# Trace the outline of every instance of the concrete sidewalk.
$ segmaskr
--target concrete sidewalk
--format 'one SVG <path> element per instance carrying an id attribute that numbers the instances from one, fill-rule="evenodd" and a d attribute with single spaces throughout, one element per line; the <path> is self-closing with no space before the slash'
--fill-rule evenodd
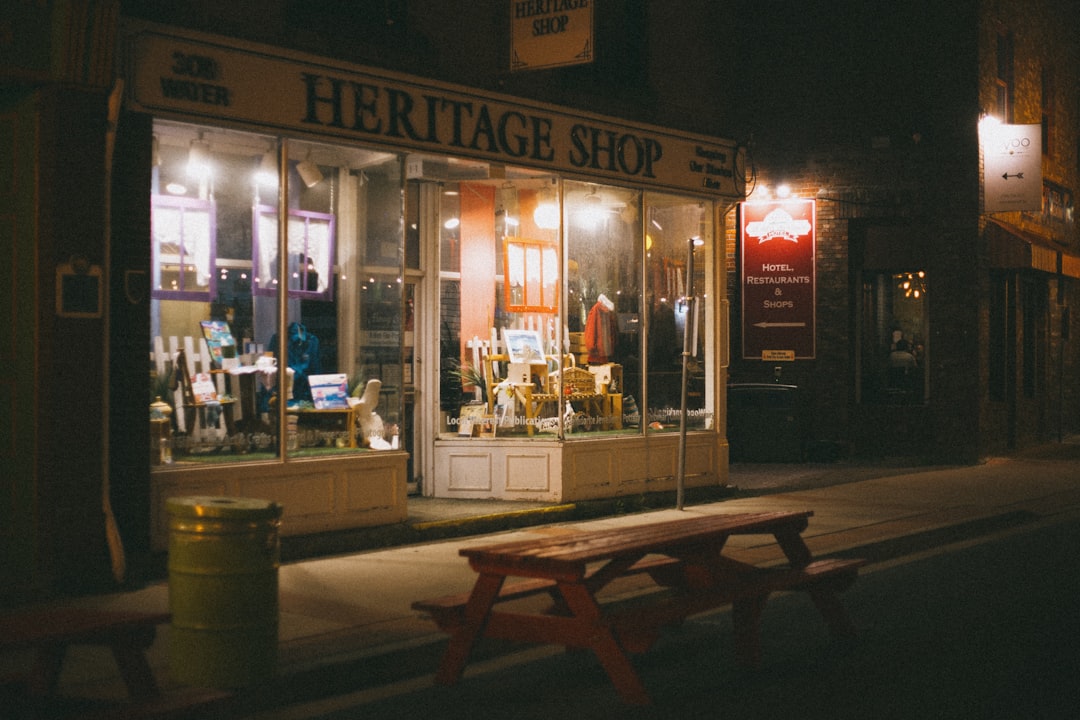
<path id="1" fill-rule="evenodd" d="M 731 482 L 741 489 L 733 498 L 719 502 L 579 522 L 544 524 L 498 535 L 500 540 L 569 530 L 575 527 L 610 527 L 667 520 L 687 515 L 805 509 L 815 512 L 805 536 L 816 557 L 835 554 L 861 557 L 880 564 L 1044 522 L 1059 522 L 1080 517 L 1080 438 L 1006 458 L 993 458 L 972 467 L 914 468 L 857 465 L 732 465 Z M 491 541 L 492 535 L 476 536 L 286 563 L 279 569 L 280 599 L 278 678 L 267 686 L 240 691 L 236 708 L 239 715 L 337 692 L 433 674 L 446 636 L 410 606 L 414 600 L 470 590 L 475 576 L 457 549 Z M 104 699 L 125 697 L 110 655 L 80 647 L 71 652 L 60 678 L 62 694 Z M 86 606 L 163 611 L 168 609 L 168 584 L 163 581 L 132 592 L 73 600 Z M 756 537 L 735 537 L 728 543 L 733 553 L 759 564 L 782 559 L 775 544 Z M 168 674 L 169 627 L 163 625 L 149 656 L 166 694 L 183 690 Z M 429 512 L 426 523 L 465 517 L 482 507 L 449 506 L 417 499 L 418 513 Z"/>

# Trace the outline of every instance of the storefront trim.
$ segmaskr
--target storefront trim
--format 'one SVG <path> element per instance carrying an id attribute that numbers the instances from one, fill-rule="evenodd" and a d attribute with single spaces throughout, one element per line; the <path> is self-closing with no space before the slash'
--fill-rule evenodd
<path id="1" fill-rule="evenodd" d="M 388 149 L 454 155 L 495 163 L 510 163 L 580 178 L 635 185 L 727 200 L 742 199 L 741 148 L 731 141 L 679 132 L 495 94 L 482 94 L 470 89 L 291 53 L 278 49 L 141 24 L 130 24 L 126 33 L 129 107 L 153 114 L 164 113 L 219 122 L 232 121 L 251 127 L 281 130 L 369 144 Z"/>
<path id="2" fill-rule="evenodd" d="M 393 524 L 407 520 L 407 454 L 403 452 L 374 452 L 354 455 L 297 460 L 281 463 L 203 465 L 165 470 L 151 474 L 151 538 L 154 551 L 166 550 L 168 540 L 168 520 L 166 505 L 168 498 L 183 496 L 218 496 L 255 498 L 275 502 L 283 507 L 281 530 L 282 536 L 305 535 L 337 530 Z"/>
<path id="3" fill-rule="evenodd" d="M 435 496 L 443 498 L 521 500 L 548 502 L 570 502 L 676 490 L 679 435 L 671 433 L 568 441 L 444 439 L 435 442 Z M 713 431 L 687 434 L 684 476 L 687 488 L 717 485 L 722 469 L 727 467 L 727 442 Z"/>

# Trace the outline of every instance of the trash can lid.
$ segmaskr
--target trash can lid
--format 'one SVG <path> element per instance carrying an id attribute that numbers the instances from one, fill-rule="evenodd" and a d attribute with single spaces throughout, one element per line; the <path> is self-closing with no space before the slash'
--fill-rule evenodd
<path id="1" fill-rule="evenodd" d="M 201 517 L 246 519 L 251 520 L 280 518 L 283 508 L 277 503 L 259 499 L 229 497 L 193 496 L 191 497 L 172 497 L 165 502 L 170 515 L 188 517 Z"/>

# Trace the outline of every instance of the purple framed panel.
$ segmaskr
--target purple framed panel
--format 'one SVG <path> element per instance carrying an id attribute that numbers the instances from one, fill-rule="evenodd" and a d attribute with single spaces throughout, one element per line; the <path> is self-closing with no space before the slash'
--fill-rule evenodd
<path id="1" fill-rule="evenodd" d="M 291 209 L 288 214 L 288 274 L 289 278 L 288 297 L 330 301 L 334 298 L 332 278 L 335 248 L 335 216 L 331 214 Z M 269 296 L 277 296 L 277 208 L 266 205 L 256 205 L 253 210 L 253 294 Z"/>
<path id="2" fill-rule="evenodd" d="M 201 301 L 208 302 L 214 297 L 216 286 L 216 211 L 213 201 L 194 198 L 153 195 L 151 224 L 152 238 L 152 272 L 151 297 L 158 299 Z"/>

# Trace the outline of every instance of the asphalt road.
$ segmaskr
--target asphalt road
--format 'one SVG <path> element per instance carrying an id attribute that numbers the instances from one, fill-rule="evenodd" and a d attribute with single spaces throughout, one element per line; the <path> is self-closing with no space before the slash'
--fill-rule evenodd
<path id="1" fill-rule="evenodd" d="M 469 720 L 615 718 L 693 718 L 873 720 L 1071 720 L 1080 717 L 1080 571 L 1075 554 L 1080 545 L 1080 521 L 1050 525 L 1018 524 L 1002 528 L 973 528 L 971 538 L 952 538 L 942 547 L 933 538 L 884 552 L 843 596 L 861 635 L 852 642 L 831 640 L 809 600 L 802 594 L 773 596 L 763 621 L 764 666 L 754 671 L 741 669 L 733 663 L 730 617 L 726 611 L 701 616 L 666 634 L 653 650 L 635 660 L 654 702 L 648 709 L 624 706 L 590 653 L 564 653 L 558 648 L 527 649 L 472 664 L 461 682 L 451 688 L 434 686 L 422 667 L 415 676 L 367 690 L 257 714 L 259 720 L 339 720 L 417 717 Z"/>

